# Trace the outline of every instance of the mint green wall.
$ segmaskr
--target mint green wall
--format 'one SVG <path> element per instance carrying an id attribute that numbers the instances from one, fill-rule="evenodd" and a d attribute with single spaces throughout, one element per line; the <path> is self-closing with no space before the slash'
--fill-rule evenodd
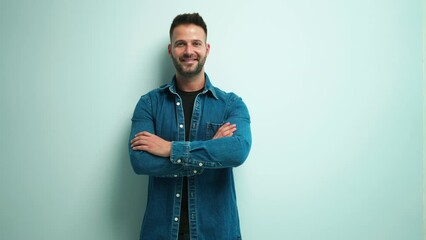
<path id="1" fill-rule="evenodd" d="M 169 80 L 174 71 L 167 55 L 168 26 L 177 13 L 199 11 L 207 21 L 212 49 L 206 68 L 214 84 L 228 91 L 235 91 L 246 101 L 252 115 L 253 147 L 247 163 L 235 171 L 242 229 L 244 240 L 282 239 L 303 240 L 421 240 L 423 236 L 423 109 L 422 2 L 418 0 L 374 0 L 194 1 L 58 1 L 0 0 L 0 239 L 15 240 L 27 239 L 96 240 L 137 239 L 145 205 L 147 177 L 133 175 L 127 155 L 127 141 L 132 111 L 140 95 Z"/>

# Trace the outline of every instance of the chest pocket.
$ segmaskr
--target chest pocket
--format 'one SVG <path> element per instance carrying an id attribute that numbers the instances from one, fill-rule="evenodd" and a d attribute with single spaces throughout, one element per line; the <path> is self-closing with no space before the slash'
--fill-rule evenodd
<path id="1" fill-rule="evenodd" d="M 212 123 L 208 122 L 206 128 L 207 126 L 206 131 L 206 140 L 209 140 L 213 138 L 213 137 L 221 126 L 224 124 L 222 123 Z"/>

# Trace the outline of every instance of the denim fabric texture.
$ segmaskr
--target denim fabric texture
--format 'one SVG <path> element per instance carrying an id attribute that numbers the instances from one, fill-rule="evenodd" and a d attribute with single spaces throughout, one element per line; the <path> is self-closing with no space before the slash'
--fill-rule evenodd
<path id="1" fill-rule="evenodd" d="M 146 209 L 140 236 L 140 240 L 176 240 L 178 237 L 183 176 L 188 176 L 189 221 L 191 240 L 232 240 L 241 239 L 240 228 L 234 184 L 233 168 L 243 164 L 249 153 L 251 146 L 250 116 L 246 106 L 240 97 L 233 93 L 227 93 L 213 86 L 206 74 L 206 80 L 204 90 L 196 96 L 191 122 L 190 141 L 185 141 L 185 133 L 184 114 L 180 98 L 176 91 L 176 78 L 174 77 L 171 83 L 154 90 L 142 96 L 136 106 L 132 120 L 130 139 L 138 132 L 145 131 L 155 134 L 168 141 L 172 141 L 171 157 L 167 158 L 159 157 L 143 151 L 133 151 L 129 145 L 129 151 L 132 167 L 137 174 L 149 175 L 148 196 Z M 227 122 L 237 125 L 237 130 L 233 136 L 211 140 L 218 128 Z"/>

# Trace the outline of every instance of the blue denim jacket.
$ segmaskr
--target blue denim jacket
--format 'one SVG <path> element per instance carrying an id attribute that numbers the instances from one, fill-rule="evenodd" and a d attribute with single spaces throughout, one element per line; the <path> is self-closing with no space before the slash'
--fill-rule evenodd
<path id="1" fill-rule="evenodd" d="M 154 90 L 141 97 L 134 112 L 130 137 L 131 140 L 137 132 L 146 131 L 153 133 L 164 139 L 172 142 L 171 154 L 170 158 L 159 157 L 143 151 L 134 151 L 129 146 L 129 150 L 132 167 L 137 174 L 149 175 L 148 197 L 146 210 L 141 231 L 140 239 L 147 240 L 174 240 L 178 237 L 183 176 L 188 176 L 188 196 L 189 220 L 191 239 L 206 240 L 232 240 L 241 238 L 233 175 L 233 168 L 242 164 L 248 156 L 251 145 L 250 117 L 247 108 L 242 99 L 233 93 L 227 93 L 213 86 L 206 74 L 206 81 L 204 89 L 195 99 L 193 114 L 191 120 L 190 141 L 185 141 L 185 133 L 184 114 L 180 98 L 176 91 L 176 78 L 171 83 Z M 228 137 L 211 140 L 218 128 L 226 122 L 236 124 L 237 130 L 232 137 Z"/>

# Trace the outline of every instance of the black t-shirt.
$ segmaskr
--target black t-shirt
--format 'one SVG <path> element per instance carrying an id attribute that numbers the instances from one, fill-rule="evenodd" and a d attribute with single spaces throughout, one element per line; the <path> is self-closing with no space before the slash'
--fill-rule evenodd
<path id="1" fill-rule="evenodd" d="M 184 112 L 185 130 L 185 141 L 190 141 L 189 137 L 191 121 L 193 110 L 195 99 L 196 97 L 203 89 L 193 92 L 185 92 L 177 88 L 178 95 L 182 98 L 182 104 Z M 179 230 L 180 234 L 184 233 L 189 234 L 189 225 L 188 202 L 188 181 L 187 177 L 183 177 L 183 182 L 182 197 L 181 212 Z"/>

